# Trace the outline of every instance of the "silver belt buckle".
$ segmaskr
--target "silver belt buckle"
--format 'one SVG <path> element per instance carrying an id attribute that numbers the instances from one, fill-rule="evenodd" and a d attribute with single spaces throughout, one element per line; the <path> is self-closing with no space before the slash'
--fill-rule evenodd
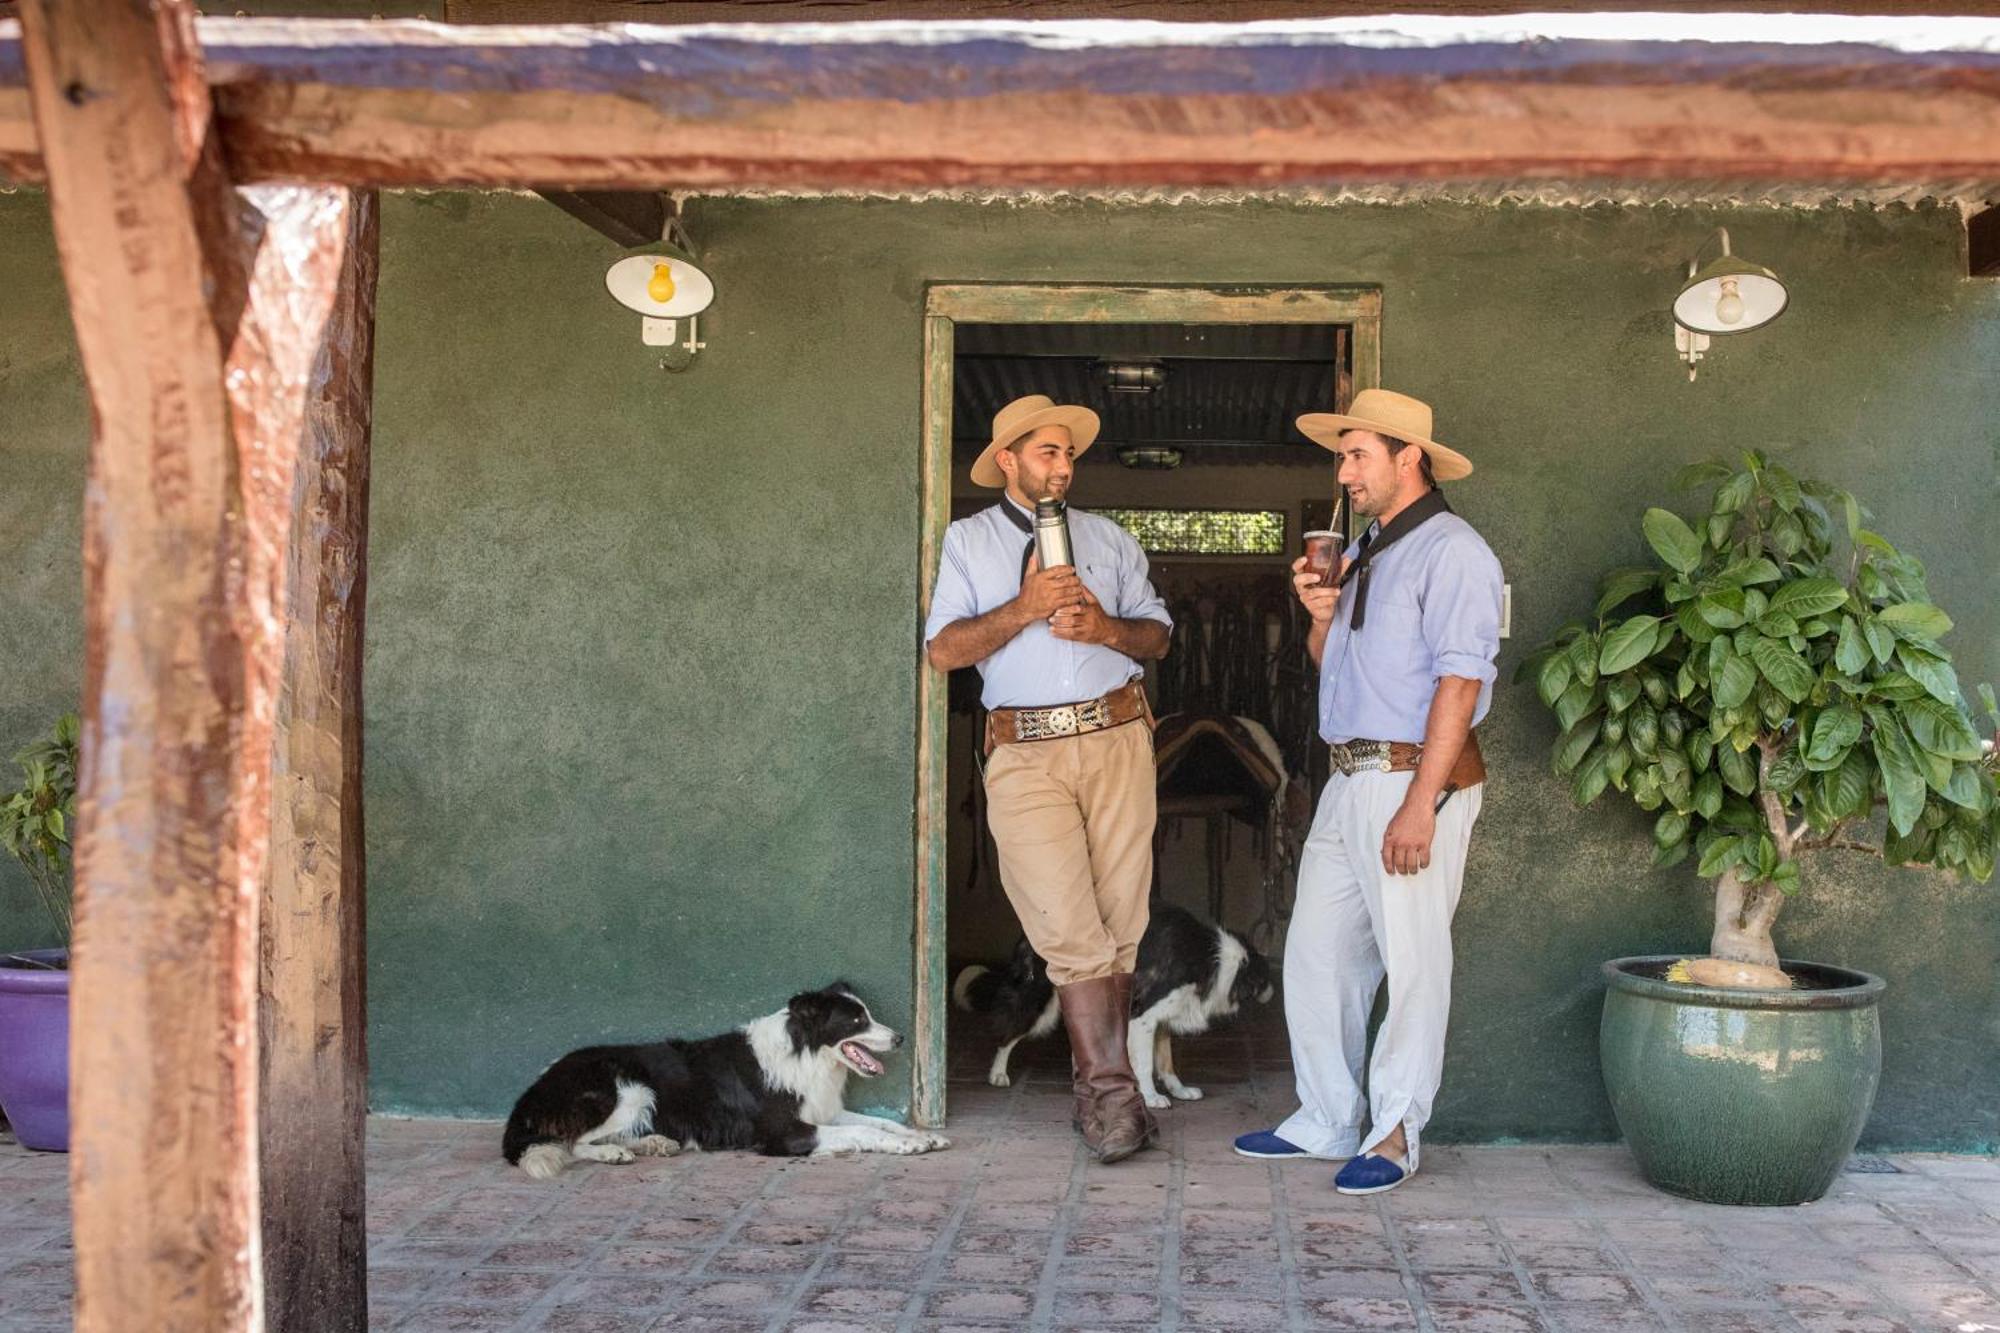
<path id="1" fill-rule="evenodd" d="M 1076 704 L 1021 711 L 1017 716 L 1016 731 L 1018 739 L 1025 741 L 1065 737 L 1109 726 L 1110 710 L 1108 703 L 1100 698 Z"/>
<path id="2" fill-rule="evenodd" d="M 1344 777 L 1360 772 L 1371 771 L 1389 772 L 1391 762 L 1389 745 L 1385 742 L 1368 741 L 1330 744 L 1329 748 L 1332 765 Z"/>

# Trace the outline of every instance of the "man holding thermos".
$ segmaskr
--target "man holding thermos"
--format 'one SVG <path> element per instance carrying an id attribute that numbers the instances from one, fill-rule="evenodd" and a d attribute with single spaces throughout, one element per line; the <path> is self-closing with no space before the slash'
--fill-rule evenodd
<path id="1" fill-rule="evenodd" d="M 1165 656 L 1172 622 L 1149 580 L 1147 561 L 1135 538 L 1110 520 L 1064 508 L 1076 460 L 1096 438 L 1097 414 L 1032 394 L 1003 407 L 970 476 L 977 485 L 1005 490 L 998 505 L 949 525 L 924 633 L 930 664 L 941 672 L 977 664 L 988 712 L 985 775 L 988 815 L 1005 893 L 1054 984 L 1072 1047 L 1076 1127 L 1093 1156 L 1113 1163 L 1157 1142 L 1157 1131 L 1127 1058 L 1126 1039 L 1138 945 L 1146 926 L 1156 812 L 1151 720 L 1143 689 L 1143 662 Z"/>

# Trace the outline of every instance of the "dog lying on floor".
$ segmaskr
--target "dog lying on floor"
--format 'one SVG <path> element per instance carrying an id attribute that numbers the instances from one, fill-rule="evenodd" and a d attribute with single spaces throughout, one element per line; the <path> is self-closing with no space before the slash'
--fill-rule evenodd
<path id="1" fill-rule="evenodd" d="M 784 1009 L 708 1039 L 583 1048 L 563 1056 L 543 1072 L 518 1100 L 503 1130 L 503 1156 L 535 1179 L 554 1178 L 574 1159 L 627 1164 L 637 1156 L 670 1156 L 685 1150 L 751 1149 L 766 1155 L 803 1156 L 848 1152 L 923 1153 L 950 1146 L 940 1135 L 844 1110 L 843 1095 L 849 1073 L 871 1079 L 885 1072 L 879 1056 L 900 1047 L 902 1036 L 876 1021 L 849 985 L 840 981 L 822 990 L 795 995 Z"/>
<path id="2" fill-rule="evenodd" d="M 1248 1005 L 1269 1003 L 1275 992 L 1270 963 L 1236 933 L 1204 921 L 1184 909 L 1155 900 L 1137 955 L 1132 1014 L 1128 1027 L 1128 1057 L 1148 1107 L 1165 1110 L 1174 1100 L 1199 1100 L 1204 1093 L 1179 1081 L 1174 1069 L 1171 1036 L 1199 1034 Z M 1009 1087 L 1008 1058 L 1019 1041 L 1049 1035 L 1062 1021 L 1054 986 L 1048 981 L 1046 965 L 1023 937 L 1003 970 L 971 965 L 961 971 L 953 986 L 953 999 L 962 1010 L 984 1016 L 999 1045 L 987 1079 L 992 1086 Z"/>

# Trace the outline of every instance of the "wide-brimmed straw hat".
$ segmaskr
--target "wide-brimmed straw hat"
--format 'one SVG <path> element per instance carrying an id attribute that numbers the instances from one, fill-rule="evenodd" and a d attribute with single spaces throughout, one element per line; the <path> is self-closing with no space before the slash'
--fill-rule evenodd
<path id="1" fill-rule="evenodd" d="M 1382 389 L 1366 389 L 1356 393 L 1347 414 L 1314 413 L 1297 418 L 1297 429 L 1322 447 L 1336 450 L 1341 430 L 1363 430 L 1421 447 L 1431 460 L 1433 476 L 1440 481 L 1456 480 L 1472 474 L 1473 465 L 1464 455 L 1430 438 L 1433 427 L 1433 410 L 1428 404 L 1409 396 Z"/>
<path id="2" fill-rule="evenodd" d="M 971 468 L 971 480 L 981 487 L 998 488 L 1006 485 L 1006 477 L 994 459 L 998 451 L 1040 427 L 1058 425 L 1069 428 L 1074 455 L 1080 457 L 1096 438 L 1100 424 L 1098 414 L 1082 406 L 1056 404 L 1046 395 L 1028 395 L 1006 404 L 993 419 L 991 440 Z"/>

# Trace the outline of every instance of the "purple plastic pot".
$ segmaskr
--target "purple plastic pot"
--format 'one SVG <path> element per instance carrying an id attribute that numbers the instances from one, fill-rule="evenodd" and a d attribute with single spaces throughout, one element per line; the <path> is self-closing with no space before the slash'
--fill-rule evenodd
<path id="1" fill-rule="evenodd" d="M 45 966 L 65 959 L 64 950 L 32 950 L 0 955 L 0 1104 L 21 1144 L 31 1149 L 67 1152 L 69 1137 L 68 1100 L 68 1051 L 70 971 Z"/>

